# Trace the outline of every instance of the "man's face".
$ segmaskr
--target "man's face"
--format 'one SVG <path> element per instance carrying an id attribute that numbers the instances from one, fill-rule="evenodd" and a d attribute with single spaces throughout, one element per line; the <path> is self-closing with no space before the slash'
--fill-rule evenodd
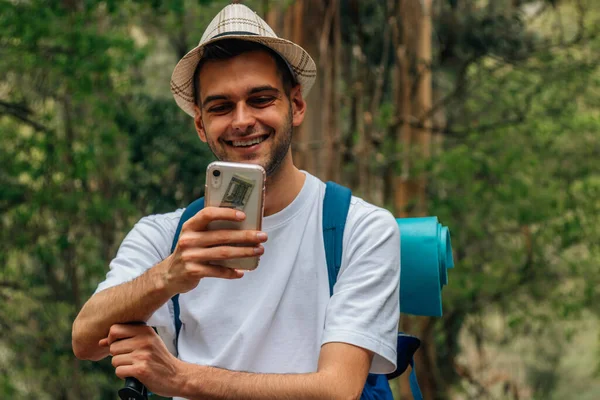
<path id="1" fill-rule="evenodd" d="M 281 78 L 274 60 L 267 52 L 258 51 L 245 53 L 228 60 L 210 61 L 205 63 L 199 74 L 200 100 L 201 107 L 196 109 L 195 123 L 201 140 L 208 143 L 211 150 L 219 160 L 260 164 L 270 176 L 276 172 L 284 160 L 291 155 L 290 148 L 292 128 L 302 122 L 305 105 L 302 99 L 299 86 L 293 88 L 289 98 L 285 94 Z"/>

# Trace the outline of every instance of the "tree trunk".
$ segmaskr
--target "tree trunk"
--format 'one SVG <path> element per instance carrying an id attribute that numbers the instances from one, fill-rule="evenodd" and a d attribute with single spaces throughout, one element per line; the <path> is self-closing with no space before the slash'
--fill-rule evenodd
<path id="1" fill-rule="evenodd" d="M 396 51 L 395 84 L 394 88 L 396 112 L 399 120 L 396 126 L 396 135 L 398 142 L 402 144 L 402 160 L 397 164 L 401 174 L 396 180 L 395 211 L 400 217 L 415 216 L 423 216 L 427 214 L 426 189 L 427 180 L 424 172 L 415 171 L 414 157 L 421 161 L 427 161 L 431 156 L 431 120 L 428 114 L 432 104 L 431 60 L 431 0 L 399 0 L 396 9 L 396 25 L 393 37 Z M 434 322 L 432 318 L 424 317 L 402 316 L 401 327 L 403 331 L 414 334 L 422 340 L 421 349 L 414 355 L 418 367 L 417 372 L 424 399 L 436 399 L 439 393 L 436 382 L 435 349 L 433 334 Z M 400 379 L 400 395 L 402 399 L 411 399 L 407 372 Z M 416 94 L 413 102 L 411 96 L 411 81 L 416 81 Z M 416 63 L 416 76 L 411 76 L 410 72 L 413 58 Z M 413 120 L 419 120 L 423 128 L 412 128 L 410 125 Z M 417 32 L 416 36 L 411 36 L 411 30 Z"/>
<path id="2" fill-rule="evenodd" d="M 319 40 L 319 71 L 321 83 L 321 134 L 325 139 L 325 146 L 321 152 L 320 160 L 324 161 L 320 174 L 325 180 L 338 180 L 340 175 L 339 154 L 340 149 L 339 114 L 339 101 L 338 78 L 341 39 L 340 28 L 340 13 L 338 0 L 329 0 L 325 7 L 325 14 Z"/>
<path id="3" fill-rule="evenodd" d="M 402 156 L 397 162 L 396 170 L 401 172 L 396 177 L 394 206 L 396 215 L 400 217 L 408 217 L 408 207 L 411 194 L 415 191 L 411 188 L 409 179 L 410 173 L 410 150 L 412 134 L 409 122 L 412 110 L 410 76 L 410 59 L 412 55 L 414 46 L 410 31 L 410 23 L 414 20 L 411 4 L 414 0 L 398 0 L 396 7 L 396 18 L 394 26 L 393 41 L 395 52 L 396 61 L 394 69 L 394 103 L 398 122 L 396 126 L 396 142 L 401 144 Z"/>
<path id="4" fill-rule="evenodd" d="M 341 171 L 342 167 L 341 162 L 342 159 L 341 154 L 344 152 L 340 122 L 341 98 L 341 93 L 339 84 L 342 70 L 341 63 L 342 40 L 341 27 L 341 6 L 339 0 L 335 0 L 333 5 L 334 9 L 331 40 L 333 45 L 332 57 L 331 61 L 332 67 L 332 90 L 331 99 L 332 97 L 330 127 L 333 140 L 331 151 L 332 156 L 328 170 L 328 179 L 339 182 L 341 177 Z"/>
<path id="5" fill-rule="evenodd" d="M 321 164 L 323 148 L 326 142 L 323 120 L 323 109 L 330 109 L 331 104 L 324 101 L 323 96 L 326 90 L 322 87 L 324 80 L 324 72 L 321 67 L 319 46 L 321 29 L 306 29 L 305 21 L 310 21 L 311 26 L 316 27 L 322 26 L 324 19 L 323 5 L 321 0 L 296 0 L 290 7 L 284 8 L 282 2 L 263 0 L 263 8 L 265 15 L 265 20 L 274 30 L 278 36 L 292 41 L 303 47 L 313 58 L 317 66 L 318 78 L 309 95 L 305 98 L 307 105 L 304 121 L 300 127 L 294 128 L 292 143 L 292 151 L 294 162 L 297 167 L 324 179 L 325 171 Z"/>
<path id="6" fill-rule="evenodd" d="M 431 13 L 432 7 L 432 0 L 421 0 L 421 15 L 419 27 L 419 34 L 417 52 L 417 71 L 418 75 L 417 106 L 417 110 L 419 119 L 423 128 L 416 129 L 415 134 L 419 156 L 423 160 L 429 160 L 431 157 L 431 117 L 429 116 L 432 105 L 432 83 L 431 68 L 432 56 L 431 51 L 432 29 Z M 417 207 L 417 215 L 425 216 L 427 207 L 426 194 L 426 174 L 422 172 L 418 178 Z"/>
<path id="7" fill-rule="evenodd" d="M 291 32 L 290 40 L 301 45 L 303 45 L 305 41 L 304 36 L 304 30 L 305 0 L 296 0 L 290 11 L 293 13 L 292 23 L 290 28 Z M 303 166 L 307 165 L 309 162 L 309 150 L 306 144 L 308 140 L 306 132 L 306 125 L 304 124 L 296 128 L 294 133 L 293 158 L 296 165 Z"/>

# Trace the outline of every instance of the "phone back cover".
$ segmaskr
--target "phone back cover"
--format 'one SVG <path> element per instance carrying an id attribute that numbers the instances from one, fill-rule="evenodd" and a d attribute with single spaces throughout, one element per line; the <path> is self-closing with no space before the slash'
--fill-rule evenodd
<path id="1" fill-rule="evenodd" d="M 226 221 L 214 221 L 209 224 L 209 230 L 261 230 L 261 226 L 263 214 L 263 203 L 265 184 L 265 174 L 263 169 L 257 165 L 236 163 L 214 162 L 207 167 L 205 202 L 206 206 L 233 208 L 242 211 L 246 214 L 245 220 L 240 222 Z M 250 258 L 235 259 L 219 262 L 219 265 L 240 269 L 255 269 L 258 262 L 258 257 L 248 257 Z M 216 180 L 213 174 L 214 170 L 220 170 L 220 176 Z"/>

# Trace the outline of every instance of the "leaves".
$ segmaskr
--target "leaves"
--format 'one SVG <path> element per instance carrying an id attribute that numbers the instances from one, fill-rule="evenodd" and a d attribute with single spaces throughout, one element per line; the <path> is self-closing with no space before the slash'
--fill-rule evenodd
<path id="1" fill-rule="evenodd" d="M 203 171 L 211 156 L 198 140 L 190 119 L 179 111 L 172 100 L 139 94 L 140 73 L 149 50 L 131 38 L 130 23 L 140 24 L 135 6 L 93 1 L 80 2 L 0 2 L 0 71 L 0 129 L 3 133 L 0 177 L 1 237 L 0 252 L 4 267 L 0 276 L 0 319 L 3 332 L 0 345 L 7 356 L 0 359 L 0 370 L 10 370 L 9 378 L 0 381 L 0 397 L 24 398 L 101 398 L 112 397 L 120 385 L 109 364 L 76 361 L 72 353 L 70 339 L 71 325 L 80 307 L 106 273 L 106 267 L 122 238 L 136 220 L 145 214 L 170 210 L 183 206 L 203 192 Z M 174 2 L 168 12 L 180 12 L 172 8 L 184 2 Z"/>

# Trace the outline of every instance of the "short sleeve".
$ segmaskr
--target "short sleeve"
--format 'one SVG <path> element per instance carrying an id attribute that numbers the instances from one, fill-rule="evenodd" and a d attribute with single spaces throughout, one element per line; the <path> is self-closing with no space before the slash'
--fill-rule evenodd
<path id="1" fill-rule="evenodd" d="M 394 217 L 386 210 L 372 206 L 360 200 L 355 200 L 347 220 L 344 238 L 342 264 L 326 314 L 325 330 L 322 342 L 344 342 L 372 351 L 374 356 L 370 373 L 392 373 L 396 368 L 397 339 L 399 318 L 400 238 L 398 226 Z"/>
<path id="2" fill-rule="evenodd" d="M 147 216 L 138 221 L 124 239 L 119 248 L 115 257 L 109 264 L 110 268 L 104 281 L 99 284 L 95 292 L 96 293 L 132 280 L 139 276 L 169 256 L 175 232 L 182 210 L 171 213 Z M 148 325 L 155 326 L 169 347 L 174 337 L 174 316 L 172 302 L 169 301 L 155 311 L 148 321 Z"/>

